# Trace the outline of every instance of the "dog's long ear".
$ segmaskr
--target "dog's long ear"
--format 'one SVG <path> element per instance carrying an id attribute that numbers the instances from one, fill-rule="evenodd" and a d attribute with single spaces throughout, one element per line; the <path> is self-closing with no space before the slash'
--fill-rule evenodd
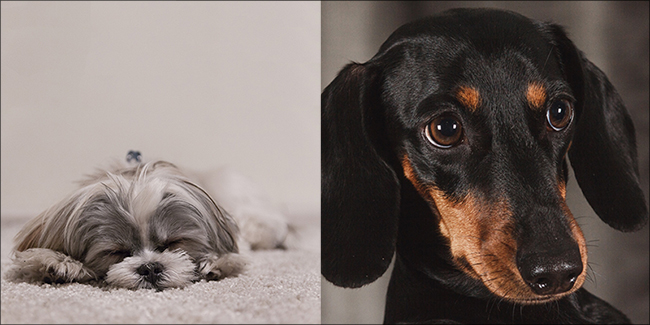
<path id="1" fill-rule="evenodd" d="M 66 249 L 64 232 L 69 216 L 78 207 L 77 193 L 54 205 L 31 220 L 16 234 L 14 240 L 15 244 L 14 251 L 21 252 L 31 248 L 45 248 L 72 254 Z M 78 258 L 77 254 L 74 258 Z"/>
<path id="2" fill-rule="evenodd" d="M 377 123 L 381 120 L 379 107 L 369 103 L 371 98 L 378 98 L 377 78 L 364 65 L 352 63 L 345 67 L 328 87 L 323 91 L 321 99 L 321 128 L 322 218 L 322 273 L 326 279 L 339 286 L 348 287 L 358 287 L 373 282 L 385 272 L 392 258 L 396 242 L 399 205 L 399 186 L 395 173 L 380 156 L 372 137 L 378 131 Z"/>
<path id="3" fill-rule="evenodd" d="M 639 184 L 638 166 L 634 125 L 618 93 L 603 72 L 588 60 L 583 55 L 566 36 L 560 27 L 551 25 L 557 43 L 566 76 L 573 90 L 577 100 L 576 109 L 576 131 L 568 154 L 577 180 L 586 199 L 601 219 L 613 228 L 623 231 L 632 231 L 640 229 L 647 222 L 648 212 L 644 196 Z"/>
<path id="4" fill-rule="evenodd" d="M 218 254 L 231 253 L 239 253 L 239 248 L 236 239 L 239 233 L 239 228 L 232 216 L 217 204 L 211 196 L 202 188 L 193 182 L 185 181 L 183 185 L 192 195 L 195 200 L 200 204 L 203 212 L 208 219 L 204 220 L 206 229 L 210 229 L 208 234 L 211 244 Z"/>

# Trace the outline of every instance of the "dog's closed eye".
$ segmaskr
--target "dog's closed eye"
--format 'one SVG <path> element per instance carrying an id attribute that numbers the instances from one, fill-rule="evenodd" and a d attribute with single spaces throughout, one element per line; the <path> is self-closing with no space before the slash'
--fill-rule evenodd
<path id="1" fill-rule="evenodd" d="M 103 252 L 105 256 L 110 257 L 118 258 L 122 259 L 133 255 L 131 251 L 127 249 L 120 249 L 122 248 L 118 249 L 107 250 Z"/>
<path id="2" fill-rule="evenodd" d="M 183 245 L 186 241 L 182 239 L 175 239 L 173 240 L 169 240 L 162 244 L 163 245 L 158 245 L 155 249 L 156 251 L 161 252 L 168 250 L 172 251 L 177 249 L 183 246 Z"/>

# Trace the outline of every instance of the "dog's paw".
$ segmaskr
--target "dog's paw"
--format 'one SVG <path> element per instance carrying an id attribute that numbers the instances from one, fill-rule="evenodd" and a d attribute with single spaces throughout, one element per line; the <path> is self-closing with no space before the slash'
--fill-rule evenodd
<path id="1" fill-rule="evenodd" d="M 60 252 L 42 248 L 32 248 L 21 252 L 15 252 L 13 259 L 14 265 L 7 273 L 7 279 L 19 282 L 46 283 L 85 282 L 95 278 L 93 273 L 84 267 L 82 263 Z"/>
<path id="2" fill-rule="evenodd" d="M 204 260 L 200 262 L 198 268 L 201 279 L 212 280 L 219 280 L 230 276 L 234 276 L 242 273 L 248 261 L 243 256 L 235 253 L 230 253 L 219 256 L 215 255 L 211 255 Z"/>

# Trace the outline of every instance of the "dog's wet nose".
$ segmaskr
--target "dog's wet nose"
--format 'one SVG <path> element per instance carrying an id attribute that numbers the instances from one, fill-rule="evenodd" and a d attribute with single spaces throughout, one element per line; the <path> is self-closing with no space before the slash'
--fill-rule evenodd
<path id="1" fill-rule="evenodd" d="M 160 279 L 164 270 L 164 268 L 162 264 L 158 262 L 150 262 L 141 265 L 137 268 L 136 272 L 140 275 L 144 277 L 146 281 L 152 284 L 156 284 Z"/>
<path id="2" fill-rule="evenodd" d="M 570 290 L 574 285 L 578 277 L 583 272 L 583 266 L 580 254 L 576 248 L 553 254 L 548 252 L 541 253 L 533 251 L 518 257 L 517 264 L 520 273 L 525 282 L 529 285 L 533 292 L 540 295 L 559 294 Z"/>

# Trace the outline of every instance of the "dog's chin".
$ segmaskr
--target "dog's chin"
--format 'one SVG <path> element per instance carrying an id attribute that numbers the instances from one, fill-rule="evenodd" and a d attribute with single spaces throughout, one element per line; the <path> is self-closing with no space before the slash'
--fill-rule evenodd
<path id="1" fill-rule="evenodd" d="M 106 275 L 106 282 L 110 285 L 130 289 L 150 289 L 163 290 L 169 288 L 181 288 L 189 285 L 198 280 L 196 271 L 196 266 L 189 255 L 185 252 L 181 250 L 169 251 L 165 251 L 161 253 L 146 250 L 137 255 L 125 258 L 122 262 L 112 265 L 109 269 Z"/>
<path id="2" fill-rule="evenodd" d="M 565 297 L 574 292 L 572 291 L 559 294 L 549 295 L 536 297 L 524 298 L 526 297 L 520 298 L 515 298 L 513 299 L 505 297 L 500 297 L 513 303 L 524 305 L 532 305 L 543 304 L 555 301 Z"/>

